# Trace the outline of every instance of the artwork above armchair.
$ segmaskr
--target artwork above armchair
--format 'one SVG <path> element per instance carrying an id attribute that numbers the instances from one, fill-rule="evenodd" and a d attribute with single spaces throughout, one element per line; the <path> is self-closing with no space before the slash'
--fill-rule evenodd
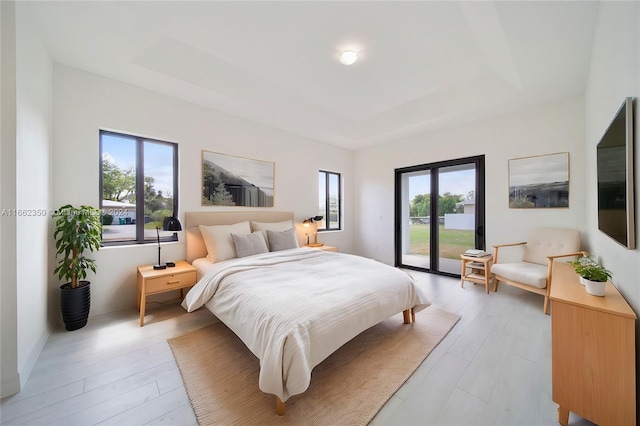
<path id="1" fill-rule="evenodd" d="M 509 208 L 523 209 L 528 208 L 569 208 L 569 152 L 554 154 L 512 159 L 509 160 Z"/>

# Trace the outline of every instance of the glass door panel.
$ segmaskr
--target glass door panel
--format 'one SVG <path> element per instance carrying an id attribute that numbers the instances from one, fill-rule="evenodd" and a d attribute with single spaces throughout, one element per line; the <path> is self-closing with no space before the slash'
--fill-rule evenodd
<path id="1" fill-rule="evenodd" d="M 475 247 L 476 216 L 475 211 L 476 203 L 475 199 L 476 177 L 476 171 L 475 164 L 464 164 L 460 165 L 438 168 L 438 258 L 439 271 L 459 275 L 461 268 L 460 254 L 466 250 Z"/>
<path id="2" fill-rule="evenodd" d="M 403 237 L 402 264 L 426 269 L 430 269 L 431 238 L 430 225 L 430 213 L 431 209 L 430 202 L 431 173 L 427 170 L 414 173 L 408 173 L 403 176 L 403 221 L 406 225 L 404 229 Z"/>

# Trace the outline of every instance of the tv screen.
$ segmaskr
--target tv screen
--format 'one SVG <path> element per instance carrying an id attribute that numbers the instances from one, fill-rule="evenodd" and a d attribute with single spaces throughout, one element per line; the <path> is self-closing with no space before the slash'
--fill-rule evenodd
<path id="1" fill-rule="evenodd" d="M 597 146 L 598 214 L 598 228 L 614 240 L 629 249 L 635 249 L 634 202 L 633 141 L 633 98 L 626 98 L 619 110 L 602 137 Z"/>

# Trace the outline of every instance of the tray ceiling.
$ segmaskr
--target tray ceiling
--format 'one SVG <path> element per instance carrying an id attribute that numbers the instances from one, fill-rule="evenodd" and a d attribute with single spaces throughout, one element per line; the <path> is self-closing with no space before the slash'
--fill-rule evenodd
<path id="1" fill-rule="evenodd" d="M 355 150 L 394 139 L 584 92 L 598 8 L 598 2 L 565 1 L 505 2 L 286 2 L 146 1 L 124 2 L 64 2 L 48 1 L 21 3 L 37 23 L 46 44 L 56 62 L 179 98 L 248 120 L 327 143 Z M 347 67 L 338 61 L 338 53 L 347 48 L 361 53 L 356 64 Z"/>

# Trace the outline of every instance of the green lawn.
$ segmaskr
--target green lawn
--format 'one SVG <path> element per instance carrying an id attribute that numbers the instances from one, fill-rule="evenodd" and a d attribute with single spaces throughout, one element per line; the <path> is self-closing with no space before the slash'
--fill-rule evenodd
<path id="1" fill-rule="evenodd" d="M 454 259 L 459 259 L 459 255 L 467 249 L 475 247 L 474 230 L 453 230 L 445 229 L 443 225 L 439 225 L 440 247 L 440 257 Z M 429 255 L 430 249 L 430 225 L 424 224 L 410 225 L 410 250 L 409 254 Z"/>

